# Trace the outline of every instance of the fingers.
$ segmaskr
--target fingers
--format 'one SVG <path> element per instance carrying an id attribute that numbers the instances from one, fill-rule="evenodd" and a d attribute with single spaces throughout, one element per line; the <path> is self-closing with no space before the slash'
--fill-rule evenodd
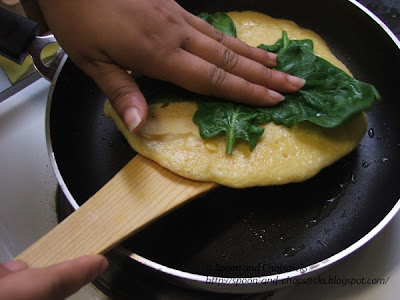
<path id="1" fill-rule="evenodd" d="M 63 299 L 79 290 L 83 286 L 92 281 L 107 268 L 108 264 L 107 260 L 102 255 L 91 255 L 81 257 L 74 260 L 63 262 L 59 264 L 44 268 L 34 268 L 12 273 L 0 280 L 0 299 L 8 299 L 33 300 L 37 299 L 46 300 L 50 300 Z"/>
<path id="2" fill-rule="evenodd" d="M 270 53 L 261 49 L 251 47 L 238 39 L 232 37 L 221 32 L 203 20 L 186 12 L 185 17 L 186 21 L 195 29 L 191 33 L 191 38 L 186 40 L 183 44 L 183 48 L 189 52 L 204 59 L 227 72 L 235 75 L 253 83 L 264 86 L 275 91 L 284 92 L 296 92 L 305 84 L 305 80 L 285 73 L 269 69 L 271 67 L 276 66 L 276 54 Z"/>
<path id="3" fill-rule="evenodd" d="M 240 55 L 260 63 L 268 67 L 276 67 L 276 54 L 268 52 L 264 50 L 252 47 L 248 45 L 242 41 L 238 39 L 225 34 L 215 28 L 202 19 L 191 14 L 186 11 L 185 16 L 186 21 L 195 29 L 199 32 L 221 44 L 232 50 L 234 52 Z"/>
<path id="4" fill-rule="evenodd" d="M 118 66 L 111 63 L 99 63 L 96 65 L 89 65 L 83 68 L 91 76 L 106 95 L 115 110 L 125 125 L 130 131 L 134 131 L 142 126 L 147 116 L 147 104 L 145 99 L 134 79 L 123 69 Z"/>
<path id="5" fill-rule="evenodd" d="M 216 41 L 200 33 L 194 34 L 193 38 L 188 40 L 184 45 L 184 49 L 193 54 L 202 58 L 207 61 L 228 72 L 243 78 L 250 82 L 261 85 L 276 91 L 285 92 L 294 92 L 298 90 L 304 85 L 305 81 L 302 79 L 289 75 L 285 73 L 269 69 L 261 63 L 240 55 Z M 260 49 L 262 51 L 267 52 Z"/>
<path id="6" fill-rule="evenodd" d="M 224 71 L 224 70 L 184 50 L 180 49 L 170 56 L 167 63 L 172 64 L 167 70 L 173 66 L 175 72 L 169 74 L 168 80 L 189 90 L 202 94 L 219 97 L 232 100 L 238 102 L 244 102 L 251 105 L 273 105 L 283 100 L 283 96 L 276 92 L 268 89 L 263 86 L 251 83 L 240 77 Z"/>
<path id="7" fill-rule="evenodd" d="M 63 299 L 79 290 L 82 287 L 92 281 L 108 267 L 108 262 L 103 256 L 99 255 L 82 256 L 74 260 L 62 262 L 62 263 L 41 269 L 33 269 L 29 270 L 37 278 L 47 283 L 41 285 L 41 290 L 38 290 L 38 294 L 51 295 L 48 299 Z M 39 280 L 35 284 L 40 285 Z"/>

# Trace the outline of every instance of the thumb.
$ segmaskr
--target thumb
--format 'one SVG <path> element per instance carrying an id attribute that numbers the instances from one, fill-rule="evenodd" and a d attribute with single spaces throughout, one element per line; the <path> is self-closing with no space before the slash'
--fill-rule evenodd
<path id="1" fill-rule="evenodd" d="M 43 268 L 33 268 L 24 270 L 10 274 L 0 280 L 0 299 L 39 300 L 50 300 L 63 299 L 71 295 L 77 291 L 82 287 L 93 280 L 108 267 L 108 261 L 101 255 L 88 255 L 72 260 L 63 262 L 58 264 Z"/>
<path id="2" fill-rule="evenodd" d="M 85 70 L 103 91 L 121 120 L 130 131 L 134 131 L 142 126 L 147 117 L 148 110 L 146 101 L 137 84 L 133 78 L 122 68 L 112 63 L 102 63 L 95 66 L 93 65 L 87 65 Z"/>

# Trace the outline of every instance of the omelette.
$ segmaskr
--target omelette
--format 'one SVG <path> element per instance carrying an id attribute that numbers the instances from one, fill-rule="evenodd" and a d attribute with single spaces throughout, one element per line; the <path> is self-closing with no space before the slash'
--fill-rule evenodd
<path id="1" fill-rule="evenodd" d="M 242 188 L 256 186 L 278 185 L 304 181 L 314 176 L 322 169 L 330 165 L 355 149 L 367 130 L 367 120 L 364 113 L 335 128 L 323 128 L 309 122 L 302 122 L 290 128 L 271 122 L 263 125 L 265 129 L 257 145 L 252 151 L 242 139 L 237 141 L 231 155 L 225 153 L 226 145 L 226 137 L 217 137 L 205 140 L 200 136 L 198 127 L 193 123 L 193 117 L 197 109 L 197 102 L 176 102 L 164 104 L 150 104 L 147 122 L 134 134 L 126 128 L 107 100 L 104 108 L 105 115 L 111 118 L 135 151 L 181 176 L 195 180 L 208 181 L 235 188 Z M 292 21 L 272 18 L 260 12 L 228 12 L 236 27 L 237 37 L 249 45 L 257 47 L 260 43 L 273 44 L 280 38 L 283 30 L 287 32 L 290 39 L 311 39 L 314 43 L 314 53 L 339 68 L 350 74 L 347 68 L 331 52 L 322 38 L 312 31 L 300 27 Z"/>

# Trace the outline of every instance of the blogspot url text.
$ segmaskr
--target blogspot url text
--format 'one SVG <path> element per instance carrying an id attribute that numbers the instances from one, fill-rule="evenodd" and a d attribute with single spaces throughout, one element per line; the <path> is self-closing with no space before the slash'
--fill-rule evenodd
<path id="1" fill-rule="evenodd" d="M 207 276 L 206 283 L 212 285 L 233 285 L 262 284 L 268 285 L 279 284 L 285 284 L 298 286 L 301 285 L 338 285 L 345 286 L 368 285 L 385 285 L 388 283 L 390 276 L 383 278 L 352 277 L 344 278 L 337 276 L 330 276 L 324 277 L 320 276 L 312 278 L 290 278 L 278 279 L 278 277 L 258 278 L 227 278 Z"/>

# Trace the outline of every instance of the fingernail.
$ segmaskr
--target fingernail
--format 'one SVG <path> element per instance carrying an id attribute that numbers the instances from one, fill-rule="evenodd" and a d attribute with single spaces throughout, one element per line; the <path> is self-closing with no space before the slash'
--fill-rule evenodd
<path id="1" fill-rule="evenodd" d="M 11 272 L 15 272 L 26 269 L 28 267 L 26 263 L 20 260 L 10 260 L 12 261 L 7 261 L 2 263 L 2 266 L 7 269 L 7 270 Z"/>
<path id="2" fill-rule="evenodd" d="M 276 60 L 277 58 L 277 54 L 270 52 L 268 52 L 268 54 L 272 60 L 273 59 Z"/>
<path id="3" fill-rule="evenodd" d="M 282 101 L 286 98 L 283 95 L 273 90 L 269 90 L 269 95 L 270 97 L 268 98 L 275 100 L 273 101 L 280 102 Z"/>
<path id="4" fill-rule="evenodd" d="M 306 80 L 302 78 L 297 77 L 290 75 L 288 75 L 288 80 L 290 84 L 298 88 L 300 88 L 304 86 L 306 82 Z"/>
<path id="5" fill-rule="evenodd" d="M 130 108 L 125 112 L 125 121 L 129 130 L 130 131 L 132 132 L 138 127 L 142 120 L 140 115 L 138 109 L 134 107 Z"/>

